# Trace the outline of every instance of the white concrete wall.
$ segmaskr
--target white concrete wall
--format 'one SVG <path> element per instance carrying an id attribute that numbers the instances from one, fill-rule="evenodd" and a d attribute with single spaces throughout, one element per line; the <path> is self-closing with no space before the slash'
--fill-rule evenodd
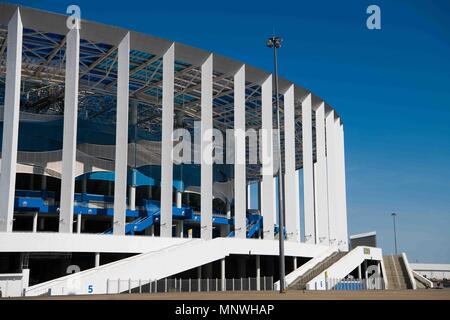
<path id="1" fill-rule="evenodd" d="M 417 286 L 414 278 L 413 271 L 408 261 L 406 254 L 403 251 L 402 255 L 403 261 L 405 265 L 408 277 L 410 282 L 412 286 L 412 289 L 415 290 L 417 289 Z"/>
<path id="2" fill-rule="evenodd" d="M 425 277 L 429 279 L 433 278 L 438 279 L 450 279 L 450 264 L 442 264 L 422 263 L 409 263 L 410 267 L 416 272 Z"/>
<path id="3" fill-rule="evenodd" d="M 20 273 L 0 274 L 0 287 L 1 297 L 17 297 L 22 295 L 24 289 L 28 288 L 29 280 L 29 269 L 25 269 Z"/>
<path id="4" fill-rule="evenodd" d="M 326 270 L 310 281 L 307 285 L 308 289 L 326 290 L 326 279 L 342 279 L 344 278 L 357 267 L 365 260 L 371 260 L 382 261 L 382 251 L 380 248 L 358 247 L 351 251 L 331 266 Z"/>
<path id="5" fill-rule="evenodd" d="M 185 238 L 169 238 L 138 236 L 126 236 L 102 234 L 71 234 L 49 233 L 40 232 L 36 233 L 26 232 L 16 232 L 12 233 L 0 233 L 0 252 L 84 252 L 119 253 L 142 253 L 165 248 L 173 245 L 182 244 L 190 239 Z M 278 255 L 278 240 L 243 239 L 227 238 L 216 238 L 211 241 L 213 241 L 227 247 L 230 253 L 241 254 L 249 254 L 249 250 L 252 254 L 267 255 Z M 285 242 L 285 254 L 288 256 L 313 257 L 323 251 L 327 246 L 311 245 L 303 243 Z"/>
<path id="6" fill-rule="evenodd" d="M 326 247 L 323 251 L 313 258 L 290 273 L 285 276 L 285 280 L 286 286 L 288 286 L 293 283 L 296 279 L 305 274 L 305 273 L 313 268 L 332 254 L 337 251 L 337 247 Z M 274 284 L 275 291 L 279 289 L 280 281 L 276 281 Z"/>
<path id="7" fill-rule="evenodd" d="M 147 279 L 158 280 L 223 258 L 231 254 L 254 255 L 278 255 L 278 242 L 274 240 L 242 239 L 234 238 L 230 239 L 224 238 L 216 238 L 212 240 L 194 239 L 178 239 L 183 240 L 164 247 L 152 248 L 145 253 L 87 270 L 33 286 L 27 289 L 26 294 L 32 296 L 47 293 L 50 288 L 52 295 L 83 294 L 96 294 L 107 293 L 107 280 Z M 324 246 L 314 246 L 293 242 L 286 242 L 286 255 L 313 257 L 328 249 Z M 174 240 L 177 238 L 167 239 L 163 240 Z"/>

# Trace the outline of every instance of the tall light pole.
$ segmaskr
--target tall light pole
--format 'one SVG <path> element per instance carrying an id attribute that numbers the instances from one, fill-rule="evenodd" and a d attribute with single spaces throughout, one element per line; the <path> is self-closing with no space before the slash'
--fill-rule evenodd
<path id="1" fill-rule="evenodd" d="M 396 213 L 392 213 L 391 215 L 393 218 L 394 235 L 394 241 L 395 255 L 397 255 L 398 254 L 397 249 L 397 243 L 396 226 Z"/>
<path id="2" fill-rule="evenodd" d="M 280 288 L 280 293 L 284 293 L 285 287 L 285 267 L 284 244 L 284 184 L 281 151 L 281 134 L 279 102 L 278 75 L 277 53 L 277 49 L 281 47 L 281 37 L 274 36 L 267 39 L 267 45 L 269 48 L 273 48 L 275 86 L 276 104 L 276 110 L 278 134 L 277 133 L 278 155 L 278 197 L 279 219 L 279 266 Z"/>

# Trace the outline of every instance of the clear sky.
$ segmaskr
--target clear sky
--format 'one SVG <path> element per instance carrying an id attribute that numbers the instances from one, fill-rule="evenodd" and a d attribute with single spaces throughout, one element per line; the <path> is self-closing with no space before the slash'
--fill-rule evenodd
<path id="1" fill-rule="evenodd" d="M 270 71 L 272 67 L 272 54 L 265 46 L 266 38 L 274 32 L 285 39 L 279 54 L 280 75 L 307 88 L 323 98 L 339 112 L 345 125 L 349 234 L 375 230 L 378 234 L 378 240 L 385 253 L 393 253 L 393 233 L 391 212 L 397 212 L 398 240 L 399 250 L 407 252 L 410 262 L 423 262 L 450 263 L 450 2 L 446 0 L 405 0 L 387 1 L 337 0 L 249 1 L 224 0 L 194 1 L 77 1 L 26 0 L 14 2 L 63 14 L 70 3 L 81 7 L 82 18 L 122 27 L 181 42 L 222 54 Z M 381 7 L 382 30 L 368 30 L 366 26 L 366 9 L 371 3 Z"/>

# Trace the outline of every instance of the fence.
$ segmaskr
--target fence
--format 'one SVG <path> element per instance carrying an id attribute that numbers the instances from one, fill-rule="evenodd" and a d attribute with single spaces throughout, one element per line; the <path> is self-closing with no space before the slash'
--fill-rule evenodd
<path id="1" fill-rule="evenodd" d="M 324 281 L 320 281 L 312 283 L 309 283 L 308 288 L 310 290 L 384 290 L 385 286 L 384 281 L 382 277 L 373 277 L 368 279 L 346 279 L 328 278 Z"/>
<path id="2" fill-rule="evenodd" d="M 137 280 L 127 279 L 129 280 L 120 279 L 116 280 L 112 279 L 107 279 L 107 294 L 128 293 L 153 293 L 176 292 L 206 292 L 229 291 L 274 291 L 273 281 L 273 277 L 261 277 L 260 279 L 248 277 L 249 278 L 227 279 L 180 279 L 169 279 L 167 278 L 159 280 Z"/>

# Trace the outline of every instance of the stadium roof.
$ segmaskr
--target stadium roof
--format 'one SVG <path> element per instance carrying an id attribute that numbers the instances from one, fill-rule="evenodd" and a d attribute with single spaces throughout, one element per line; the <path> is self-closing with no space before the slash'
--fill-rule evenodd
<path id="1" fill-rule="evenodd" d="M 112 26 L 81 20 L 80 64 L 79 115 L 91 121 L 115 124 L 115 119 L 117 72 L 117 46 L 124 36 L 130 32 L 130 100 L 137 101 L 139 106 L 138 117 L 138 127 L 152 134 L 160 134 L 162 85 L 162 56 L 171 45 L 175 43 L 175 114 L 185 127 L 191 128 L 194 121 L 200 120 L 200 66 L 211 53 L 207 51 L 176 42 Z M 65 61 L 65 36 L 68 30 L 66 26 L 67 16 L 28 8 L 20 7 L 24 27 L 23 40 L 22 91 L 26 97 L 22 97 L 21 111 L 45 114 L 59 115 L 63 114 Z M 220 55 L 214 54 L 214 72 L 213 107 L 214 127 L 221 130 L 233 127 L 233 75 L 244 63 Z M 271 74 L 246 64 L 246 127 L 258 129 L 261 125 L 261 84 Z M 0 4 L 0 81 L 5 82 L 7 24 L 18 6 L 9 4 Z M 323 100 L 306 89 L 294 84 L 296 101 L 296 157 L 297 167 L 301 168 L 301 103 L 308 94 L 312 95 L 313 108 L 317 107 Z M 293 83 L 280 77 L 279 81 L 280 93 L 284 93 Z M 258 168 L 249 166 L 250 175 L 258 176 Z M 4 86 L 0 84 L 0 105 L 3 104 Z M 326 112 L 332 111 L 331 107 L 325 103 Z M 313 116 L 313 133 L 315 125 Z"/>

